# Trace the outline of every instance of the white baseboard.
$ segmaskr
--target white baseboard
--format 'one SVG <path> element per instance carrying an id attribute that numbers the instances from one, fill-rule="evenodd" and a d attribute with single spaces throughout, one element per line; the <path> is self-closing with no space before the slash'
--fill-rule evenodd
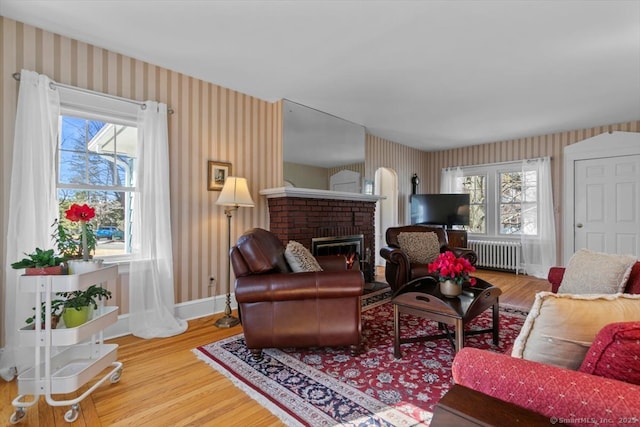
<path id="1" fill-rule="evenodd" d="M 224 312 L 226 301 L 226 295 L 217 295 L 219 296 L 185 302 L 175 305 L 176 316 L 181 319 L 185 320 L 189 320 Z M 119 315 L 117 322 L 104 330 L 104 339 L 110 339 L 125 336 L 131 334 L 129 326 L 129 314 Z M 12 367 L 5 370 L 0 371 L 0 377 L 8 381 L 12 379 L 15 374 Z M 230 303 L 232 310 L 237 308 L 237 303 L 232 293 Z M 0 358 L 1 358 L 4 348 L 0 348 Z"/>
<path id="2" fill-rule="evenodd" d="M 175 311 L 176 317 L 185 320 L 189 320 L 224 312 L 226 301 L 226 295 L 220 295 L 212 297 L 180 303 L 175 305 Z M 129 314 L 119 315 L 117 322 L 104 330 L 104 335 L 105 339 L 115 338 L 131 334 L 129 326 Z M 230 304 L 232 310 L 237 308 L 237 303 L 232 293 Z"/>

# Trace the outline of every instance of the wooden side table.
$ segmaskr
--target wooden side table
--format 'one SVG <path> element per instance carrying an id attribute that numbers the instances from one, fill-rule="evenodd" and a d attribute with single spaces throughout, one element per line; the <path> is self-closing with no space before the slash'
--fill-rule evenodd
<path id="1" fill-rule="evenodd" d="M 433 427 L 466 426 L 525 426 L 529 427 L 540 426 L 550 426 L 551 422 L 549 418 L 531 411 L 459 385 L 455 385 L 440 399 L 435 408 L 433 418 L 430 425 Z"/>
<path id="2" fill-rule="evenodd" d="M 402 357 L 400 345 L 406 343 L 426 341 L 447 338 L 451 341 L 457 353 L 464 345 L 464 337 L 470 335 L 492 333 L 494 346 L 499 344 L 499 296 L 502 290 L 477 277 L 475 286 L 465 285 L 460 296 L 452 298 L 446 297 L 440 293 L 438 281 L 431 277 L 422 277 L 409 282 L 396 292 L 391 301 L 394 308 L 394 355 L 397 359 Z M 438 322 L 444 327 L 446 333 L 437 335 L 400 338 L 400 313 L 406 313 Z M 492 308 L 492 328 L 468 331 L 463 330 L 466 324 L 489 308 Z M 450 332 L 447 325 L 454 327 L 453 333 Z"/>

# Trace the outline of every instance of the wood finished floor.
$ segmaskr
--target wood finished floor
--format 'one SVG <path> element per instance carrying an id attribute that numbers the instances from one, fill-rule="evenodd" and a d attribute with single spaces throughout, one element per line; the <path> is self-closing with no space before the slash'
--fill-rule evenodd
<path id="1" fill-rule="evenodd" d="M 196 357 L 191 350 L 199 346 L 243 332 L 239 326 L 224 330 L 215 328 L 212 323 L 221 315 L 216 315 L 189 321 L 189 329 L 184 334 L 170 338 L 146 340 L 130 336 L 109 341 L 119 344 L 118 358 L 124 365 L 121 380 L 115 384 L 103 384 L 81 402 L 79 418 L 72 424 L 67 423 L 63 417 L 69 406 L 55 407 L 48 405 L 42 396 L 38 404 L 26 410 L 26 416 L 18 425 L 25 426 L 52 427 L 69 425 L 93 427 L 100 426 L 253 426 L 282 426 L 281 422 L 271 413 L 234 386 L 230 381 Z M 525 310 L 531 306 L 536 292 L 550 289 L 547 281 L 526 276 L 480 270 L 475 274 L 503 289 L 500 303 Z M 0 379 L 0 425 L 10 425 L 8 421 L 14 410 L 11 404 L 17 393 L 17 381 L 7 383 Z M 88 388 L 90 383 L 74 394 L 54 397 L 59 400 L 75 398 Z"/>

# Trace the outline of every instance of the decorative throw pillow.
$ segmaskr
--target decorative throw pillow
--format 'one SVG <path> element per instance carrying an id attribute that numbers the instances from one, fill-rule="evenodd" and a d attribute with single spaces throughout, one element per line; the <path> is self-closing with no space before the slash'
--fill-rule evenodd
<path id="1" fill-rule="evenodd" d="M 398 242 L 400 247 L 407 255 L 411 263 L 422 264 L 426 264 L 430 263 L 436 259 L 440 252 L 440 245 L 437 234 L 434 232 L 402 232 L 398 234 Z"/>
<path id="2" fill-rule="evenodd" d="M 640 322 L 609 323 L 597 334 L 581 366 L 579 371 L 599 376 L 623 381 L 640 385 Z"/>
<path id="3" fill-rule="evenodd" d="M 580 294 L 605 294 L 623 292 L 633 266 L 636 261 L 635 256 L 610 254 L 595 252 L 585 249 L 580 249 L 570 259 L 557 293 Z"/>
<path id="4" fill-rule="evenodd" d="M 298 242 L 294 241 L 289 241 L 285 250 L 285 257 L 293 272 L 299 272 L 322 271 L 321 267 L 308 249 Z"/>
<path id="5" fill-rule="evenodd" d="M 609 323 L 631 321 L 640 321 L 640 295 L 618 294 L 584 295 L 556 294 L 549 292 L 541 292 L 536 295 L 535 301 L 515 342 L 511 356 L 575 370 L 579 368 L 594 338 L 603 327 Z"/>

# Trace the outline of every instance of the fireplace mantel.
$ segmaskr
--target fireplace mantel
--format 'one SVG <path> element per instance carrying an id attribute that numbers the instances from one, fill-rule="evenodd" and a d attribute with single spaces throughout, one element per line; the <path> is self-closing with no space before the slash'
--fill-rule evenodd
<path id="1" fill-rule="evenodd" d="M 269 198 L 278 198 L 283 197 L 304 198 L 338 200 L 345 200 L 371 202 L 377 202 L 377 201 L 385 198 L 384 196 L 360 194 L 361 193 L 343 192 L 303 188 L 291 187 L 279 187 L 277 188 L 263 189 L 258 193 Z"/>

